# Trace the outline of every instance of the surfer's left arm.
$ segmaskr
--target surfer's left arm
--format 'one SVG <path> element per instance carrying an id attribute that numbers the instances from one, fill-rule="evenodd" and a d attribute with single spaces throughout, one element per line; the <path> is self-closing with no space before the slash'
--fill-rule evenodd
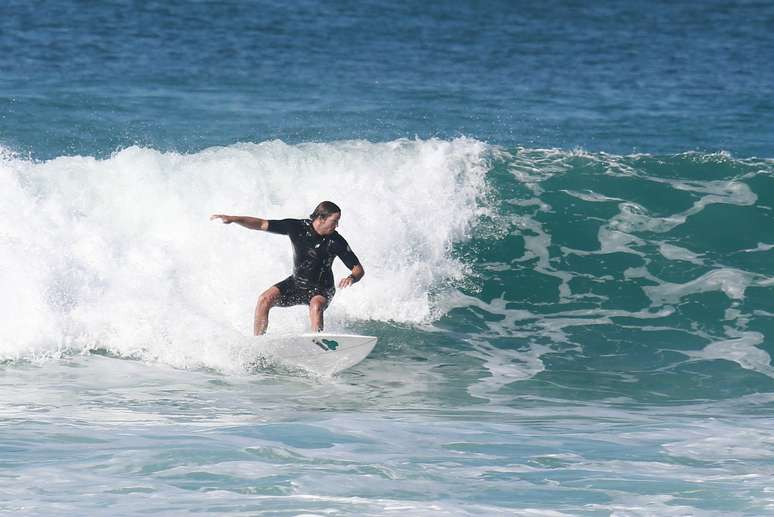
<path id="1" fill-rule="evenodd" d="M 362 279 L 364 275 L 364 269 L 360 264 L 356 264 L 351 270 L 351 274 L 349 276 L 342 278 L 339 284 L 339 288 L 344 288 L 348 287 Z"/>

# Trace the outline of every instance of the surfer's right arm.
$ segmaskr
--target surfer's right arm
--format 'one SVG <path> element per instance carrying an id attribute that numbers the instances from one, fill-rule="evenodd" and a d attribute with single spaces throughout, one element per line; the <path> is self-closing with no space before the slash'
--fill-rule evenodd
<path id="1" fill-rule="evenodd" d="M 236 223 L 246 228 L 256 230 L 267 231 L 269 226 L 268 220 L 249 216 L 236 216 L 221 214 L 215 214 L 210 217 L 210 220 L 220 219 L 225 224 Z"/>

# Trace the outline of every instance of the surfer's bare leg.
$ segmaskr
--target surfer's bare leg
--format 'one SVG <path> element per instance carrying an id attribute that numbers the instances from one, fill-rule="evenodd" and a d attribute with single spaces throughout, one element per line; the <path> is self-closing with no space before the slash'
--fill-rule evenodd
<path id="1" fill-rule="evenodd" d="M 327 298 L 321 295 L 314 295 L 309 302 L 309 311 L 311 327 L 312 332 L 320 332 L 323 330 L 324 322 L 323 316 L 327 303 Z"/>
<path id="2" fill-rule="evenodd" d="M 256 305 L 254 323 L 254 335 L 261 335 L 265 333 L 268 325 L 268 318 L 270 309 L 276 304 L 279 299 L 281 294 L 279 288 L 272 286 L 261 294 Z"/>

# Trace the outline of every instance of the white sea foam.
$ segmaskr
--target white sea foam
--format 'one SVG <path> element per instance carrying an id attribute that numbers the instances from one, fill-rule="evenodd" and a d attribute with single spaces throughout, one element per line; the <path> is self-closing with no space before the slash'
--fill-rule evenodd
<path id="1" fill-rule="evenodd" d="M 581 192 L 569 190 L 563 190 L 561 191 L 571 196 L 584 201 L 599 203 L 604 202 L 619 202 L 623 201 L 620 198 L 610 197 L 595 192 L 590 190 L 585 191 Z"/>
<path id="2" fill-rule="evenodd" d="M 551 235 L 544 230 L 542 224 L 534 218 L 526 216 L 515 218 L 516 226 L 521 230 L 527 230 L 522 236 L 524 242 L 525 252 L 523 256 L 513 261 L 516 262 L 526 262 L 537 258 L 537 262 L 534 266 L 535 270 L 546 275 L 558 278 L 560 281 L 558 288 L 560 298 L 564 299 L 572 295 L 568 284 L 572 280 L 573 274 L 558 270 L 551 265 L 549 248 L 551 244 Z M 543 211 L 551 208 L 547 205 L 540 205 L 539 210 Z"/>
<path id="3" fill-rule="evenodd" d="M 651 177 L 644 177 L 651 181 L 668 184 L 676 189 L 704 195 L 685 211 L 664 217 L 654 217 L 643 207 L 633 202 L 624 202 L 619 205 L 620 213 L 609 222 L 611 228 L 626 232 L 643 231 L 665 233 L 685 223 L 689 217 L 696 215 L 712 204 L 726 204 L 742 206 L 749 206 L 755 204 L 757 197 L 745 183 L 737 181 L 717 181 L 695 182 L 680 181 Z"/>
<path id="4" fill-rule="evenodd" d="M 662 282 L 656 286 L 647 286 L 643 288 L 648 297 L 656 304 L 675 303 L 684 297 L 694 294 L 715 291 L 722 291 L 730 300 L 740 300 L 744 298 L 746 289 L 752 285 L 758 285 L 761 281 L 759 276 L 748 272 L 731 268 L 722 268 L 713 270 L 691 281 L 682 284 L 676 283 Z"/>
<path id="5" fill-rule="evenodd" d="M 606 511 L 610 515 L 616 517 L 648 517 L 656 515 L 661 516 L 671 516 L 680 517 L 688 515 L 695 516 L 716 516 L 716 512 L 703 511 L 693 507 L 675 503 L 676 498 L 670 495 L 637 495 L 625 494 L 614 498 L 613 502 L 604 504 L 591 504 L 587 506 L 587 510 Z"/>
<path id="6" fill-rule="evenodd" d="M 755 371 L 774 378 L 774 368 L 771 364 L 771 359 L 768 353 L 759 347 L 764 341 L 764 335 L 758 332 L 747 331 L 738 333 L 729 339 L 721 340 L 713 342 L 698 351 L 678 351 L 694 360 L 724 360 L 736 362 L 743 368 Z"/>
<path id="7" fill-rule="evenodd" d="M 774 439 L 766 422 L 756 425 L 755 421 L 748 420 L 744 429 L 736 423 L 717 419 L 710 419 L 702 425 L 694 425 L 692 429 L 684 429 L 680 437 L 671 442 L 665 443 L 663 447 L 669 455 L 704 461 L 713 461 L 732 460 L 736 462 L 749 461 L 771 461 L 774 457 Z M 739 474 L 754 477 L 761 477 L 753 472 Z M 724 479 L 731 477 L 725 474 Z"/>
<path id="8" fill-rule="evenodd" d="M 774 244 L 760 243 L 757 244 L 759 245 L 755 248 L 742 250 L 741 251 L 746 253 L 761 252 L 765 252 L 774 249 Z"/>
<path id="9" fill-rule="evenodd" d="M 291 252 L 287 238 L 208 221 L 211 213 L 235 213 L 269 218 L 306 217 L 319 201 L 330 198 L 344 209 L 340 230 L 360 258 L 368 275 L 362 283 L 339 293 L 327 315 L 329 327 L 343 326 L 350 320 L 367 319 L 419 322 L 432 317 L 431 290 L 464 275 L 466 267 L 450 255 L 451 244 L 466 239 L 476 217 L 484 212 L 486 162 L 490 146 L 465 138 L 448 141 L 347 142 L 293 145 L 277 141 L 213 148 L 189 155 L 131 147 L 103 160 L 75 155 L 38 163 L 5 153 L 0 158 L 0 279 L 5 291 L 0 314 L 0 359 L 58 356 L 64 350 L 103 347 L 120 354 L 159 360 L 178 366 L 204 365 L 221 368 L 234 363 L 241 335 L 251 333 L 253 307 L 259 292 L 290 274 Z M 307 329 L 308 323 L 304 307 L 273 311 L 270 332 Z M 347 272 L 338 261 L 333 269 L 337 279 Z"/>
<path id="10" fill-rule="evenodd" d="M 659 244 L 659 251 L 661 255 L 670 260 L 677 260 L 689 262 L 694 264 L 701 265 L 704 263 L 700 255 L 693 252 L 687 249 L 664 242 Z"/>

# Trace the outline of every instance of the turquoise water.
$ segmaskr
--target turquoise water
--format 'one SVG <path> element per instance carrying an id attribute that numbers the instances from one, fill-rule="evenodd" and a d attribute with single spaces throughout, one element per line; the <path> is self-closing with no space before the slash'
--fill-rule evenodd
<path id="1" fill-rule="evenodd" d="M 186 515 L 762 515 L 773 513 L 774 315 L 774 168 L 770 87 L 771 6 L 755 3 L 635 6 L 546 3 L 539 9 L 507 3 L 430 6 L 333 3 L 116 3 L 109 7 L 70 2 L 39 9 L 13 2 L 0 25 L 0 283 L 5 293 L 0 310 L 0 511 L 33 515 Z M 257 361 L 249 335 L 256 295 L 286 275 L 292 263 L 287 239 L 208 221 L 211 213 L 242 213 L 271 218 L 305 216 L 320 199 L 334 199 L 343 209 L 340 230 L 366 266 L 364 282 L 338 293 L 326 315 L 327 330 L 377 335 L 380 343 L 365 361 L 333 378 Z M 305 331 L 309 322 L 303 307 L 272 311 L 269 334 Z"/>

